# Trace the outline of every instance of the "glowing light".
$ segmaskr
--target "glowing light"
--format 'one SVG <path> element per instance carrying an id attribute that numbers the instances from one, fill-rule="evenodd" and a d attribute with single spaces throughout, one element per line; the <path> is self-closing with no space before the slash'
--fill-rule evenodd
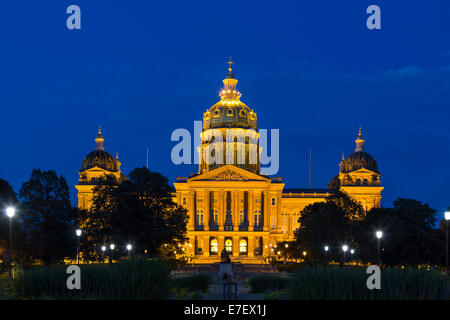
<path id="1" fill-rule="evenodd" d="M 81 229 L 77 229 L 76 231 L 76 235 L 79 237 L 80 237 L 82 233 Z"/>
<path id="2" fill-rule="evenodd" d="M 129 252 L 132 248 L 132 245 L 131 244 L 127 244 L 126 248 Z"/>
<path id="3" fill-rule="evenodd" d="M 345 253 L 348 249 L 348 246 L 347 245 L 343 245 L 343 247 L 342 248 Z"/>
<path id="4" fill-rule="evenodd" d="M 102 246 L 101 249 L 103 252 L 106 250 L 106 246 Z"/>
<path id="5" fill-rule="evenodd" d="M 111 250 L 114 250 L 115 246 L 114 244 L 111 244 L 110 247 Z"/>
<path id="6" fill-rule="evenodd" d="M 445 220 L 448 221 L 450 220 L 450 210 L 447 210 L 445 213 Z"/>
<path id="7" fill-rule="evenodd" d="M 324 249 L 326 252 L 330 249 L 329 248 L 328 246 L 325 246 Z"/>
<path id="8" fill-rule="evenodd" d="M 378 231 L 376 232 L 376 236 L 378 239 L 382 238 L 383 233 L 381 232 L 383 231 Z"/>
<path id="9" fill-rule="evenodd" d="M 8 207 L 6 210 L 6 215 L 10 218 L 12 218 L 15 214 L 15 208 L 13 207 Z"/>

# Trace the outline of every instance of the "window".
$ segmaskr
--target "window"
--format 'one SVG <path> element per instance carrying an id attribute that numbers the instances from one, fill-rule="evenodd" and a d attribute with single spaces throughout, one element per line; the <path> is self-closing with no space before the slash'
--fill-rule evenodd
<path id="1" fill-rule="evenodd" d="M 225 240 L 225 249 L 226 251 L 231 253 L 232 251 L 232 240 L 228 238 L 228 239 Z"/>
<path id="2" fill-rule="evenodd" d="M 197 225 L 202 226 L 203 224 L 203 217 L 204 217 L 203 213 L 203 209 L 198 209 L 197 212 Z"/>
<path id="3" fill-rule="evenodd" d="M 255 212 L 254 219 L 254 225 L 257 226 L 261 226 L 262 224 L 262 217 L 261 212 L 260 210 L 256 210 Z"/>
<path id="4" fill-rule="evenodd" d="M 360 185 L 361 183 L 361 179 L 357 179 L 356 182 L 357 185 Z"/>
<path id="5" fill-rule="evenodd" d="M 199 199 L 196 201 L 201 202 L 204 200 L 202 198 L 197 198 Z"/>
<path id="6" fill-rule="evenodd" d="M 187 204 L 187 200 L 186 197 L 183 197 L 182 200 L 182 204 L 185 205 Z"/>
<path id="7" fill-rule="evenodd" d="M 272 205 L 275 205 L 275 198 L 272 198 L 271 201 L 272 201 Z"/>
<path id="8" fill-rule="evenodd" d="M 368 185 L 368 179 L 364 179 L 363 182 L 364 185 Z"/>
<path id="9" fill-rule="evenodd" d="M 240 210 L 240 217 L 239 215 L 240 219 L 240 224 L 243 224 L 244 222 L 244 211 L 242 210 Z"/>
<path id="10" fill-rule="evenodd" d="M 261 199 L 257 198 L 256 200 L 255 198 L 255 202 L 261 202 Z"/>
<path id="11" fill-rule="evenodd" d="M 217 225 L 218 225 L 218 210 L 216 209 L 215 208 L 213 212 L 213 216 L 214 224 Z"/>
<path id="12" fill-rule="evenodd" d="M 217 239 L 213 238 L 210 243 L 210 250 L 211 254 L 218 254 L 218 243 Z"/>
<path id="13" fill-rule="evenodd" d="M 245 239 L 241 239 L 240 242 L 239 248 L 239 252 L 244 254 L 247 253 L 247 240 Z"/>

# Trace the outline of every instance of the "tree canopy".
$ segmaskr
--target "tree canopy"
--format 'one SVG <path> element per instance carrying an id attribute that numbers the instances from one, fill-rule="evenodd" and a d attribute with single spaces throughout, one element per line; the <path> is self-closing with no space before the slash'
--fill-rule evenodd
<path id="1" fill-rule="evenodd" d="M 42 171 L 39 169 L 34 169 L 29 180 L 22 185 L 19 193 L 19 197 L 21 201 L 20 213 L 21 227 L 21 235 L 20 244 L 22 251 L 29 259 L 38 260 L 46 264 L 51 264 L 61 262 L 64 258 L 73 256 L 74 248 L 76 245 L 75 233 L 76 211 L 71 205 L 69 195 L 69 189 L 66 181 L 63 176 L 59 176 L 53 171 Z"/>
<path id="2" fill-rule="evenodd" d="M 163 244 L 172 246 L 176 244 L 183 243 L 187 240 L 186 235 L 187 213 L 185 209 L 175 204 L 172 199 L 173 188 L 169 184 L 167 178 L 157 172 L 153 172 L 143 167 L 134 169 L 129 175 L 129 179 L 119 183 L 111 176 L 98 182 L 94 189 L 93 203 L 90 211 L 82 214 L 80 222 L 85 234 L 83 249 L 83 253 L 94 259 L 99 257 L 99 248 L 114 242 L 123 253 L 125 244 L 129 243 L 133 245 L 133 251 L 141 253 L 147 252 L 151 257 L 166 251 L 161 248 Z"/>

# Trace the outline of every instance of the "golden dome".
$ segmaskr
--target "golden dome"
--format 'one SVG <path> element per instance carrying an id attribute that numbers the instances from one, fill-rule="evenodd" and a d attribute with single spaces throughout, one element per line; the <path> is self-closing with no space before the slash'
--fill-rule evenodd
<path id="1" fill-rule="evenodd" d="M 229 72 L 223 81 L 224 87 L 220 92 L 221 100 L 214 105 L 203 114 L 203 131 L 214 128 L 234 128 L 253 129 L 257 130 L 257 114 L 241 101 L 240 102 L 241 93 L 235 89 L 238 81 L 232 73 L 231 62 L 229 60 Z"/>

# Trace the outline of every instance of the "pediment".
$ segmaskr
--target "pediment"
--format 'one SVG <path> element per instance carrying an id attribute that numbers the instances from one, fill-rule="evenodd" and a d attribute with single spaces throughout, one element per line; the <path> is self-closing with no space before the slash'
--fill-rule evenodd
<path id="1" fill-rule="evenodd" d="M 350 173 L 351 174 L 372 174 L 370 175 L 374 174 L 378 175 L 380 174 L 373 171 L 363 168 L 356 170 Z"/>
<path id="2" fill-rule="evenodd" d="M 226 165 L 221 167 L 200 175 L 188 179 L 188 181 L 259 181 L 270 182 L 271 180 L 265 177 L 256 174 L 238 167 L 231 165 Z"/>

